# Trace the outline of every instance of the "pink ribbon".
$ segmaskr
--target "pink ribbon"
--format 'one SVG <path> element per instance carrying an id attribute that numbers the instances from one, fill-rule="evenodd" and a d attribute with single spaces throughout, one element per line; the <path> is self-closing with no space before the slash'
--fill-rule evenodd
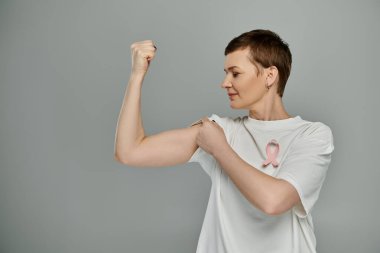
<path id="1" fill-rule="evenodd" d="M 276 158 L 279 152 L 279 143 L 274 139 L 273 139 L 267 144 L 266 148 L 267 158 L 263 163 L 263 166 L 265 166 L 269 164 L 270 163 L 275 167 L 277 167 L 279 165 L 277 161 L 276 162 Z M 276 147 L 273 153 L 270 152 L 270 144 L 274 144 Z"/>

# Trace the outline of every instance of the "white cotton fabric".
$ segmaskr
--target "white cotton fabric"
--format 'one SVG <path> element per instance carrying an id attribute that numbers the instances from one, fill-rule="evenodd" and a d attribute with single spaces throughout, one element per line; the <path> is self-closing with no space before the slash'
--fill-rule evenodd
<path id="1" fill-rule="evenodd" d="M 246 199 L 212 156 L 199 147 L 194 153 L 188 162 L 198 162 L 211 179 L 212 185 L 208 203 L 199 239 L 196 253 L 316 253 L 316 240 L 311 211 L 317 200 L 331 160 L 331 155 L 334 149 L 332 132 L 328 126 L 320 122 L 313 122 L 307 121 L 298 116 L 282 120 L 266 121 L 258 120 L 248 116 L 240 116 L 236 118 L 220 117 L 216 114 L 212 114 L 209 119 L 217 122 L 224 130 L 228 143 L 241 158 L 257 169 L 276 178 L 281 178 L 292 184 L 299 194 L 302 203 L 279 215 L 269 215 L 257 208 Z M 262 163 L 266 158 L 266 145 L 272 139 L 276 139 L 280 146 L 277 160 L 279 164 L 277 168 L 270 164 L 262 168 Z"/>

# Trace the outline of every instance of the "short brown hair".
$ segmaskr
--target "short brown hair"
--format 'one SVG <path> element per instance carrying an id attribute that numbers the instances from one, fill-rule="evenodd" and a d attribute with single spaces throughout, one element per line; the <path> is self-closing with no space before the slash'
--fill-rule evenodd
<path id="1" fill-rule="evenodd" d="M 279 74 L 278 88 L 277 93 L 282 97 L 284 92 L 285 86 L 291 71 L 292 56 L 288 44 L 279 37 L 279 35 L 269 30 L 257 29 L 243 33 L 237 37 L 233 38 L 229 43 L 225 49 L 225 56 L 228 54 L 240 49 L 244 50 L 246 47 L 250 47 L 250 61 L 255 65 L 258 70 L 258 74 L 262 74 L 262 67 L 266 68 L 272 66 L 276 66 L 278 70 Z"/>

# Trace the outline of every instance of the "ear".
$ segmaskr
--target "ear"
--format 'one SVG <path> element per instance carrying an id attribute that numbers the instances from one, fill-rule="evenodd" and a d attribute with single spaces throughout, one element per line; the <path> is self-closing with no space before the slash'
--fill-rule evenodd
<path id="1" fill-rule="evenodd" d="M 278 76 L 278 70 L 276 66 L 271 66 L 266 69 L 266 81 L 268 82 L 268 86 L 270 86 L 274 85 Z"/>

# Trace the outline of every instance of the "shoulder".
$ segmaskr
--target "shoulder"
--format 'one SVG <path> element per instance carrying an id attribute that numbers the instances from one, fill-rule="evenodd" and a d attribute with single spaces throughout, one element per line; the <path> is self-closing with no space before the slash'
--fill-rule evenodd
<path id="1" fill-rule="evenodd" d="M 237 130 L 241 124 L 241 122 L 242 118 L 239 116 L 237 117 L 223 116 L 213 113 L 209 118 L 215 120 L 217 124 L 219 124 L 223 129 L 228 142 L 231 145 L 237 133 Z"/>
<path id="2" fill-rule="evenodd" d="M 308 126 L 303 133 L 304 138 L 305 137 L 312 138 L 329 139 L 332 138 L 333 134 L 331 128 L 327 125 L 324 123 L 318 121 L 314 122 L 306 121 L 308 122 Z"/>
<path id="3" fill-rule="evenodd" d="M 332 129 L 326 124 L 318 121 L 314 122 L 308 121 L 304 121 L 307 122 L 307 127 L 304 128 L 299 137 L 299 141 L 309 147 L 313 146 L 320 147 L 326 149 L 331 152 L 334 148 L 334 142 Z"/>
<path id="4" fill-rule="evenodd" d="M 211 120 L 215 120 L 224 130 L 229 132 L 233 131 L 237 124 L 238 125 L 242 119 L 240 116 L 236 117 L 224 116 L 213 113 L 212 115 L 207 117 Z"/>

